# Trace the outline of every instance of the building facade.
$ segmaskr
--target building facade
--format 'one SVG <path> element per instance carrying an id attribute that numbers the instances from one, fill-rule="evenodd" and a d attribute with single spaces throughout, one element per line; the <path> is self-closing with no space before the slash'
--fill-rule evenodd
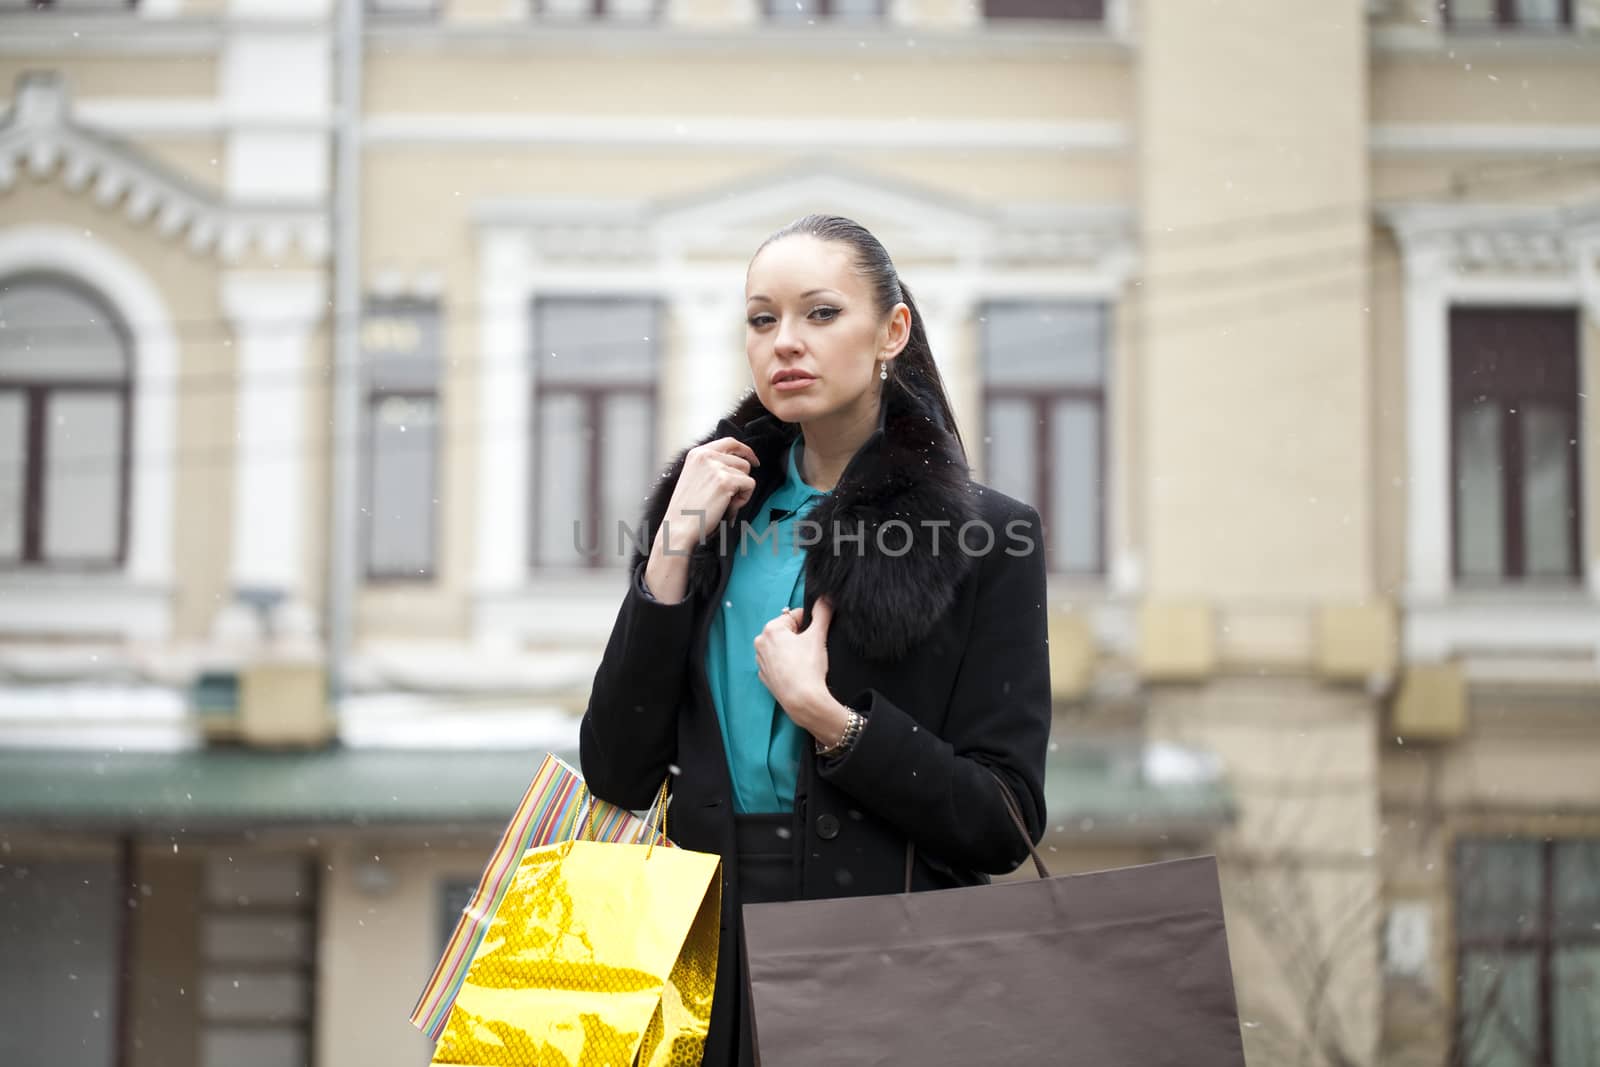
<path id="1" fill-rule="evenodd" d="M 572 753 L 587 686 L 619 601 L 628 530 L 660 464 L 711 428 L 750 383 L 741 353 L 743 268 L 762 237 L 813 210 L 856 216 L 882 238 L 919 303 L 979 478 L 1040 508 L 1048 528 L 1057 734 L 1050 758 L 1048 854 L 1064 873 L 1208 851 L 1220 857 L 1245 1042 L 1253 1064 L 1586 1065 L 1600 1048 L 1600 399 L 1600 6 L 1598 0 L 1056 0 L 372 0 L 359 10 L 325 0 L 0 3 L 0 563 L 0 1059 L 128 1065 L 427 1063 L 406 1016 L 540 751 Z"/>

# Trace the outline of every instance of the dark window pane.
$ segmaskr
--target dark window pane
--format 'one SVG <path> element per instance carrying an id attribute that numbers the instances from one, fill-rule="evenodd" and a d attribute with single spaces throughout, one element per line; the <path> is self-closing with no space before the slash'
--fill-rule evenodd
<path id="1" fill-rule="evenodd" d="M 1059 571 L 1093 573 L 1101 566 L 1099 482 L 1102 470 L 1101 445 L 1101 411 L 1098 403 L 1079 400 L 1066 400 L 1055 403 L 1053 413 L 1051 469 L 1051 527 L 1048 533 L 1053 567 Z"/>
<path id="2" fill-rule="evenodd" d="M 27 409 L 25 395 L 16 391 L 0 391 L 0 559 L 13 560 L 20 558 L 23 547 L 23 512 L 25 500 Z"/>
<path id="3" fill-rule="evenodd" d="M 586 421 L 587 406 L 582 395 L 548 392 L 539 397 L 537 457 L 536 525 L 539 564 L 547 566 L 578 566 L 584 563 L 588 553 L 578 548 L 592 546 L 599 531 L 588 530 L 588 495 L 592 481 L 588 465 L 590 428 Z"/>
<path id="4" fill-rule="evenodd" d="M 1451 388 L 1454 429 L 1456 573 L 1464 578 L 1514 581 L 1533 578 L 1575 581 L 1580 575 L 1577 547 L 1581 443 L 1578 428 L 1578 312 L 1573 308 L 1452 308 L 1450 315 Z"/>
<path id="5" fill-rule="evenodd" d="M 437 403 L 431 398 L 391 396 L 377 401 L 371 412 L 371 532 L 369 568 L 372 574 L 388 576 L 427 576 L 434 567 L 437 446 Z"/>
<path id="6" fill-rule="evenodd" d="M 535 301 L 533 379 L 538 424 L 535 466 L 535 521 L 536 564 L 551 566 L 611 565 L 624 561 L 632 548 L 617 552 L 618 523 L 637 524 L 646 486 L 656 467 L 652 423 L 661 314 L 657 301 L 641 299 L 562 297 Z"/>
<path id="7" fill-rule="evenodd" d="M 654 381 L 658 309 L 655 301 L 578 298 L 540 300 L 535 303 L 535 386 L 571 383 L 594 384 L 644 384 Z"/>
<path id="8" fill-rule="evenodd" d="M 767 0 L 767 13 L 772 20 L 782 22 L 786 21 L 803 23 L 817 19 L 820 15 L 820 0 Z"/>
<path id="9" fill-rule="evenodd" d="M 1518 24 L 1539 27 L 1556 27 L 1565 24 L 1564 0 L 1516 0 L 1513 6 Z"/>
<path id="10" fill-rule="evenodd" d="M 46 278 L 13 279 L 0 286 L 0 378 L 84 382 L 122 380 L 128 373 L 127 345 L 121 329 L 101 302 L 77 287 Z"/>
<path id="11" fill-rule="evenodd" d="M 1463 25 L 1476 24 L 1493 24 L 1497 18 L 1497 0 L 1449 0 L 1449 10 L 1452 21 Z"/>
<path id="12" fill-rule="evenodd" d="M 0 1009 L 0 1061 L 7 1064 L 46 1063 L 109 1067 L 114 1063 L 115 976 L 121 896 L 116 865 L 112 861 L 9 862 L 0 881 Z"/>
<path id="13" fill-rule="evenodd" d="M 1457 570 L 1463 578 L 1498 579 L 1504 576 L 1505 531 L 1504 474 L 1502 459 L 1502 410 L 1484 402 L 1458 412 L 1456 419 L 1456 484 L 1455 517 L 1458 533 Z"/>
<path id="14" fill-rule="evenodd" d="M 381 578 L 428 578 L 435 568 L 438 480 L 438 389 L 443 359 L 440 306 L 434 301 L 414 299 L 369 299 L 362 323 L 361 345 L 367 391 L 367 568 L 370 576 Z"/>
<path id="15" fill-rule="evenodd" d="M 46 406 L 44 485 L 43 555 L 49 560 L 109 562 L 118 556 L 121 508 L 123 401 L 119 394 L 60 390 L 52 392 Z"/>
<path id="16" fill-rule="evenodd" d="M 1462 941 L 1534 934 L 1542 929 L 1541 915 L 1543 878 L 1542 843 L 1534 841 L 1495 841 L 1469 840 L 1458 845 L 1458 888 L 1457 929 Z"/>
<path id="17" fill-rule="evenodd" d="M 991 385 L 1007 386 L 1100 388 L 1104 383 L 1106 350 L 1104 309 L 1100 305 L 1064 304 L 996 304 L 986 307 L 981 321 L 985 379 Z"/>
<path id="18" fill-rule="evenodd" d="M 437 389 L 442 361 L 441 330 L 441 312 L 437 303 L 418 301 L 375 301 L 369 303 L 362 330 L 362 349 L 369 387 L 378 391 L 433 391 Z"/>
<path id="19" fill-rule="evenodd" d="M 1465 1067 L 1535 1067 L 1537 1060 L 1537 1034 L 1539 1025 L 1538 994 L 1539 985 L 1537 956 L 1531 952 L 1464 951 L 1461 956 L 1460 997 L 1460 1045 Z"/>
<path id="20" fill-rule="evenodd" d="M 987 405 L 984 447 L 984 482 L 1001 492 L 1037 506 L 1041 504 L 1037 499 L 1036 465 L 1041 460 L 1036 448 L 1037 432 L 1036 404 L 1031 401 L 1016 399 L 991 399 Z"/>
<path id="21" fill-rule="evenodd" d="M 1600 939 L 1600 840 L 1557 842 L 1555 849 L 1553 878 L 1554 924 L 1557 935 L 1577 935 Z"/>
<path id="22" fill-rule="evenodd" d="M 442 882 L 440 890 L 439 941 L 438 953 L 442 955 L 464 911 L 470 904 L 477 887 L 477 883 L 463 879 L 449 879 Z"/>
<path id="23" fill-rule="evenodd" d="M 1104 14 L 1104 0 L 984 0 L 984 15 L 989 18 L 1049 19 L 1095 21 L 1103 20 Z"/>
<path id="24" fill-rule="evenodd" d="M 1525 573 L 1531 577 L 1565 577 L 1573 574 L 1574 560 L 1575 509 L 1573 468 L 1576 462 L 1576 428 L 1571 408 L 1530 401 L 1521 409 L 1522 457 L 1524 462 L 1522 511 L 1525 534 Z"/>
<path id="25" fill-rule="evenodd" d="M 1552 976 L 1553 992 L 1552 1019 L 1553 1030 L 1554 1067 L 1593 1067 L 1600 1045 L 1600 944 L 1592 944 L 1584 947 L 1559 949 L 1554 955 Z"/>
<path id="26" fill-rule="evenodd" d="M 624 534 L 619 552 L 618 527 L 622 523 L 631 531 L 640 525 L 648 483 L 652 480 L 654 451 L 651 429 L 651 397 L 645 394 L 614 393 L 605 399 L 602 409 L 602 427 L 601 528 L 598 534 L 600 556 L 604 565 L 624 566 L 631 557 L 633 549 L 629 535 Z M 641 530 L 636 536 L 645 537 Z"/>
<path id="27" fill-rule="evenodd" d="M 882 18 L 883 6 L 881 0 L 830 0 L 828 7 L 830 16 L 838 20 L 851 20 L 868 21 Z"/>

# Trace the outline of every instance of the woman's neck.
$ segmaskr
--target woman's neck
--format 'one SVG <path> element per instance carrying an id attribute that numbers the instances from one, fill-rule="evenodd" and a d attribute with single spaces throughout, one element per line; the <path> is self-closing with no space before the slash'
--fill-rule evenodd
<path id="1" fill-rule="evenodd" d="M 872 404 L 846 410 L 801 425 L 804 438 L 799 472 L 806 484 L 821 492 L 828 492 L 834 488 L 848 463 L 878 425 L 878 400 L 875 396 Z"/>

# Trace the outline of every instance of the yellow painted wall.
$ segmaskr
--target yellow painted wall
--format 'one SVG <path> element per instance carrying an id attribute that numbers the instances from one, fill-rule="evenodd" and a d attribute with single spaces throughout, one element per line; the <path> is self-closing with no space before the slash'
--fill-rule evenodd
<path id="1" fill-rule="evenodd" d="M 1358 6 L 1297 0 L 1290 4 L 1237 4 L 1223 20 L 1207 5 L 1151 5 L 1142 24 L 1139 163 L 1145 314 L 1142 330 L 1146 397 L 1140 420 L 1149 462 L 1146 482 L 1149 589 L 1153 594 L 1282 601 L 1362 598 L 1371 587 L 1369 360 L 1365 306 L 1369 224 L 1362 196 L 1366 187 L 1365 24 Z"/>
<path id="2" fill-rule="evenodd" d="M 10 98 L 19 75 L 25 72 L 41 70 L 61 72 L 71 98 L 124 99 L 189 97 L 212 99 L 217 89 L 217 58 L 206 54 L 100 55 L 75 53 L 36 58 L 12 55 L 0 56 L 0 98 Z"/>
<path id="3" fill-rule="evenodd" d="M 353 1057 L 365 1063 L 401 1065 L 429 1063 L 433 1044 L 410 1024 L 407 1016 L 440 956 L 441 881 L 450 877 L 476 882 L 493 839 L 452 840 L 427 849 L 416 843 L 391 848 L 378 839 L 350 840 L 326 850 L 322 886 L 319 944 L 317 1062 L 341 1063 Z M 358 880 L 358 866 L 373 862 L 374 854 L 392 878 L 390 890 L 375 895 Z"/>
<path id="4" fill-rule="evenodd" d="M 1385 123 L 1470 123 L 1543 125 L 1600 123 L 1600 68 L 1594 48 L 1557 50 L 1535 56 L 1522 49 L 1500 58 L 1478 46 L 1452 59 L 1447 52 L 1427 57 L 1379 55 L 1374 60 L 1371 85 L 1373 121 Z"/>
<path id="5" fill-rule="evenodd" d="M 751 49 L 744 56 L 721 49 L 696 54 L 684 49 L 572 55 L 495 50 L 409 51 L 396 48 L 368 53 L 365 104 L 372 114 L 408 113 L 569 114 L 632 118 L 650 115 L 744 117 L 753 123 L 781 118 L 961 118 L 1129 120 L 1134 97 L 1131 68 L 1123 58 L 1075 56 L 1070 64 L 1047 58 L 997 55 L 993 57 L 893 55 L 878 49 L 852 56 L 846 48 L 822 54 L 786 54 L 780 63 Z"/>

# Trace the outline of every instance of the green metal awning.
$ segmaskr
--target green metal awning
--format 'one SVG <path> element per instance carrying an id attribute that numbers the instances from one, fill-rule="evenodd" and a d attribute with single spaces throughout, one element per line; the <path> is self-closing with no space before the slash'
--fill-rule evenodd
<path id="1" fill-rule="evenodd" d="M 110 827 L 185 826 L 235 824 L 504 822 L 514 810 L 543 754 L 529 751 L 433 751 L 333 748 L 308 753 L 225 748 L 159 753 L 0 750 L 0 823 L 88 824 Z M 576 753 L 561 755 L 576 766 Z"/>
<path id="2" fill-rule="evenodd" d="M 501 823 L 511 815 L 543 753 L 530 751 L 428 751 L 332 748 L 311 753 L 216 748 L 166 753 L 0 750 L 0 823 L 30 826 L 73 826 L 112 829 L 338 824 Z M 1071 833 L 1148 836 L 1183 828 L 1212 828 L 1232 818 L 1232 799 L 1219 777 L 1152 774 L 1146 745 L 1092 746 L 1062 744 L 1050 756 L 1046 790 L 1051 824 Z M 557 753 L 576 767 L 576 752 Z"/>

